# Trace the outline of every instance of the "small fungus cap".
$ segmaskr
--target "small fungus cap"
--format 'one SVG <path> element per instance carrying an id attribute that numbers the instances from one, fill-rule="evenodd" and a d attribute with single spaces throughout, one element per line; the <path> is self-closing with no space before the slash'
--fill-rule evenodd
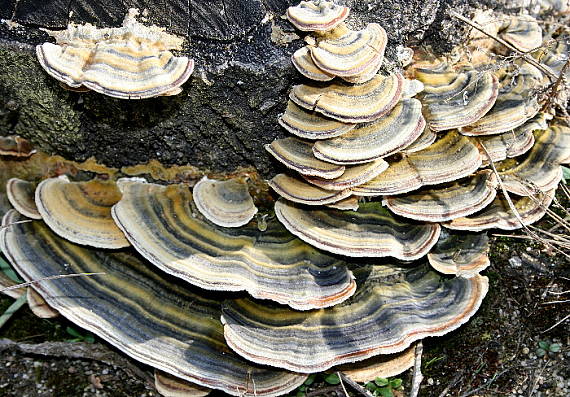
<path id="1" fill-rule="evenodd" d="M 385 198 L 385 205 L 393 212 L 401 216 L 412 219 L 429 222 L 442 222 L 472 214 L 484 208 L 494 200 L 498 183 L 495 174 L 490 170 L 484 170 L 479 172 L 474 176 L 460 183 L 456 182 L 446 187 L 438 187 L 421 190 L 420 192 L 396 196 L 389 196 Z"/>
<path id="2" fill-rule="evenodd" d="M 316 65 L 311 56 L 310 52 L 309 47 L 306 46 L 301 48 L 294 53 L 291 58 L 293 64 L 300 73 L 304 76 L 312 80 L 319 81 L 330 81 L 334 79 L 334 75 L 326 72 L 321 69 Z"/>
<path id="3" fill-rule="evenodd" d="M 525 196 L 532 195 L 537 192 L 546 192 L 556 188 L 563 176 L 561 164 L 567 163 L 570 158 L 570 128 L 558 125 L 554 125 L 545 130 L 535 132 L 535 138 L 536 142 L 530 151 L 529 155 L 519 164 L 500 173 L 504 185 L 507 190 L 518 195 Z"/>
<path id="4" fill-rule="evenodd" d="M 43 299 L 41 295 L 36 292 L 31 286 L 27 288 L 26 296 L 29 308 L 37 317 L 44 319 L 48 319 L 55 318 L 59 316 L 59 312 L 53 308 Z"/>
<path id="5" fill-rule="evenodd" d="M 361 185 L 371 180 L 379 175 L 388 168 L 388 163 L 382 159 L 379 159 L 363 164 L 346 167 L 344 173 L 339 177 L 332 179 L 327 179 L 311 176 L 302 175 L 306 181 L 325 190 L 342 191 Z"/>
<path id="6" fill-rule="evenodd" d="M 169 50 L 174 49 L 181 49 L 183 39 L 165 32 L 163 28 L 143 25 L 136 21 L 137 10 L 131 8 L 121 27 L 100 29 L 90 24 L 80 25 L 69 24 L 67 31 L 46 31 L 56 39 L 56 44 L 46 43 L 36 46 L 36 52 L 39 62 L 46 72 L 61 82 L 73 88 L 84 87 L 109 96 L 126 99 L 139 99 L 165 95 L 175 95 L 181 91 L 180 87 L 192 74 L 194 62 L 186 57 L 176 57 Z"/>
<path id="7" fill-rule="evenodd" d="M 324 205 L 336 203 L 349 197 L 351 193 L 349 189 L 339 190 L 329 190 L 307 183 L 302 180 L 290 176 L 285 174 L 278 174 L 268 182 L 269 186 L 282 197 L 286 198 L 287 200 L 308 205 Z"/>
<path id="8" fill-rule="evenodd" d="M 339 137 L 316 142 L 313 147 L 314 156 L 322 160 L 337 164 L 355 164 L 368 162 L 394 154 L 414 142 L 424 130 L 425 122 L 421 110 L 421 102 L 415 99 L 406 99 L 398 103 L 390 113 L 372 122 L 360 124 L 353 130 Z"/>
<path id="9" fill-rule="evenodd" d="M 499 92 L 499 86 L 498 79 L 490 72 L 481 72 L 473 70 L 455 74 L 443 70 L 440 74 L 432 73 L 420 74 L 419 78 L 425 85 L 422 101 L 425 105 L 428 124 L 432 130 L 439 131 L 462 127 L 476 122 L 488 112 L 494 105 Z"/>
<path id="10" fill-rule="evenodd" d="M 518 216 L 513 213 L 507 200 L 501 195 L 497 195 L 497 197 L 489 206 L 475 214 L 465 217 L 458 218 L 442 225 L 453 230 L 476 231 L 481 231 L 495 228 L 505 230 L 516 230 L 536 222 L 542 218 L 546 213 L 554 197 L 555 191 L 554 189 L 548 192 L 536 194 L 535 197 L 524 197 L 512 199 L 514 206 L 518 213 Z"/>
<path id="11" fill-rule="evenodd" d="M 412 344 L 410 347 L 403 351 L 398 353 L 378 355 L 365 360 L 354 363 L 342 365 L 336 368 L 355 382 L 365 383 L 379 378 L 387 378 L 396 376 L 400 374 L 414 366 L 415 358 L 415 349 L 416 345 Z"/>
<path id="12" fill-rule="evenodd" d="M 511 44 L 521 52 L 528 52 L 539 48 L 542 44 L 542 30 L 537 20 L 530 16 L 526 15 L 518 15 L 516 16 L 510 16 L 499 29 L 499 36 Z"/>
<path id="13" fill-rule="evenodd" d="M 339 83 L 333 83 L 325 87 L 313 85 L 295 85 L 290 94 L 290 99 L 300 106 L 309 110 L 313 110 L 326 116 L 347 123 L 356 123 L 372 121 L 390 112 L 396 105 L 402 96 L 404 80 L 401 74 L 397 73 L 386 76 L 379 74 L 365 83 L 354 85 Z"/>
<path id="14" fill-rule="evenodd" d="M 192 383 L 173 376 L 167 373 L 155 369 L 154 374 L 154 385 L 161 396 L 166 397 L 206 397 L 212 390 Z"/>
<path id="15" fill-rule="evenodd" d="M 309 139 L 327 139 L 343 135 L 355 127 L 355 123 L 346 123 L 328 118 L 318 113 L 310 111 L 300 107 L 290 100 L 287 105 L 286 111 L 279 118 L 279 124 L 289 132 L 302 138 Z"/>
<path id="16" fill-rule="evenodd" d="M 128 241 L 111 217 L 111 207 L 119 201 L 121 194 L 114 182 L 95 180 L 84 182 L 72 182 L 65 176 L 43 180 L 38 186 L 35 193 L 35 201 L 39 212 L 46 223 L 55 233 L 68 240 L 79 244 L 102 248 L 108 248 L 113 249 L 126 247 L 130 245 Z"/>
<path id="17" fill-rule="evenodd" d="M 297 6 L 289 7 L 286 14 L 289 21 L 298 29 L 302 31 L 327 31 L 332 29 L 345 20 L 349 14 L 350 8 L 335 4 L 331 1 L 317 0 L 313 1 L 302 1 Z"/>
<path id="18" fill-rule="evenodd" d="M 427 257 L 430 264 L 434 269 L 444 274 L 451 274 L 467 278 L 475 276 L 490 265 L 490 261 L 488 256 L 489 250 L 489 240 L 486 233 L 467 233 L 463 232 L 459 233 L 448 230 L 444 228 L 441 233 L 440 238 Z"/>
<path id="19" fill-rule="evenodd" d="M 313 144 L 293 137 L 278 139 L 265 146 L 266 150 L 274 156 L 279 161 L 288 167 L 304 175 L 310 176 L 314 176 L 326 179 L 332 179 L 340 177 L 345 172 L 345 167 L 341 165 L 337 165 L 317 159 L 313 154 Z"/>
<path id="20" fill-rule="evenodd" d="M 425 255 L 437 241 L 440 231 L 439 224 L 424 224 L 397 220 L 377 203 L 368 203 L 360 204 L 358 210 L 348 212 L 334 209 L 305 207 L 280 199 L 275 203 L 275 212 L 278 219 L 289 231 L 308 243 L 320 249 L 337 254 L 353 257 L 381 257 L 390 256 L 405 260 L 415 260 Z"/>
<path id="21" fill-rule="evenodd" d="M 372 78 L 378 71 L 383 61 L 387 40 L 387 36 L 385 30 L 379 25 L 375 23 L 371 23 L 364 29 L 360 31 L 345 30 L 339 35 L 325 35 L 317 37 L 315 45 L 309 44 L 309 48 L 312 59 L 317 67 L 328 74 L 343 77 L 356 77 L 363 76 L 360 80 L 364 82 Z"/>
<path id="22" fill-rule="evenodd" d="M 31 145 L 27 140 L 18 136 L 0 136 L 0 155 L 4 156 L 25 157 L 29 157 L 36 152 Z"/>
<path id="23" fill-rule="evenodd" d="M 221 181 L 209 179 L 205 176 L 193 187 L 193 195 L 196 207 L 205 218 L 217 225 L 225 227 L 239 227 L 248 223 L 254 216 L 258 212 L 249 193 L 247 184 L 239 180 L 233 179 Z"/>
<path id="24" fill-rule="evenodd" d="M 476 171 L 482 165 L 482 157 L 477 147 L 466 137 L 453 130 L 440 137 L 432 144 L 426 148 L 412 153 L 395 162 L 390 163 L 386 171 L 368 182 L 352 189 L 353 194 L 360 196 L 374 196 L 406 193 L 420 188 L 425 185 L 434 185 L 454 181 L 469 175 Z M 456 166 L 461 163 L 461 167 Z"/>
<path id="25" fill-rule="evenodd" d="M 41 219 L 41 215 L 38 210 L 35 201 L 35 191 L 36 187 L 34 183 L 17 178 L 12 178 L 7 181 L 6 188 L 7 197 L 11 205 L 21 214 L 32 219 Z"/>

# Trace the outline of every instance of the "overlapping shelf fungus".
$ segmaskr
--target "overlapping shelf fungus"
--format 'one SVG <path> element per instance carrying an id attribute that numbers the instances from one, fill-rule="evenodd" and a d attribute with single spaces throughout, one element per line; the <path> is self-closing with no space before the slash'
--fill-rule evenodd
<path id="1" fill-rule="evenodd" d="M 165 395 L 205 395 L 214 388 L 236 396 L 281 396 L 299 387 L 310 373 L 332 369 L 342 371 L 359 382 L 397 374 L 412 366 L 414 343 L 426 337 L 442 335 L 461 326 L 475 314 L 488 290 L 488 279 L 479 273 L 490 265 L 488 229 L 516 230 L 539 220 L 547 211 L 562 176 L 561 165 L 570 162 L 570 127 L 538 96 L 564 69 L 559 59 L 568 59 L 568 45 L 532 52 L 535 62 L 495 63 L 487 52 L 500 50 L 493 44 L 484 49 L 488 55 L 474 54 L 484 38 L 473 36 L 472 62 L 417 58 L 406 68 L 383 67 L 388 34 L 376 23 L 352 31 L 349 8 L 327 1 L 304 1 L 286 12 L 288 20 L 305 35 L 306 46 L 292 53 L 292 63 L 305 79 L 290 89 L 289 101 L 277 123 L 294 136 L 278 139 L 264 147 L 284 170 L 263 185 L 273 190 L 275 202 L 260 198 L 247 175 L 236 172 L 229 176 L 205 177 L 194 184 L 164 180 L 162 185 L 139 178 L 124 178 L 128 171 L 107 173 L 102 166 L 91 170 L 92 179 L 80 178 L 42 153 L 35 153 L 29 143 L 15 135 L 0 139 L 0 211 L 4 214 L 0 238 L 0 248 L 13 267 L 27 281 L 68 273 L 98 273 L 88 277 L 56 278 L 32 284 L 32 290 L 10 290 L 11 297 L 27 293 L 33 311 L 44 318 L 60 314 L 99 336 L 126 354 L 154 368 L 156 388 Z M 120 28 L 100 28 L 72 25 L 65 31 L 50 33 L 58 43 L 37 46 L 39 61 L 48 73 L 72 88 L 84 87 L 123 99 L 175 94 L 192 71 L 192 60 L 169 53 L 182 42 L 160 28 L 140 25 L 131 11 Z M 528 17 L 510 17 L 494 25 L 495 33 L 523 53 L 543 43 L 541 27 Z M 0 276 L 2 286 L 12 283 Z"/>

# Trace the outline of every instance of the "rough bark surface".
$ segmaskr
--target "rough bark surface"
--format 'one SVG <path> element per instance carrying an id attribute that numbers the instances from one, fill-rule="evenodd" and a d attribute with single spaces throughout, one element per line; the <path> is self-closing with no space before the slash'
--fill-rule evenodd
<path id="1" fill-rule="evenodd" d="M 156 159 L 166 164 L 190 164 L 214 171 L 230 171 L 240 166 L 252 165 L 267 177 L 279 167 L 263 150 L 263 145 L 286 134 L 276 123 L 277 115 L 283 111 L 290 87 L 302 80 L 289 61 L 290 55 L 304 43 L 291 34 L 303 35 L 281 18 L 287 7 L 299 1 L 295 0 L 166 0 L 161 2 L 138 0 L 0 0 L 0 135 L 18 134 L 29 139 L 40 149 L 75 160 L 83 160 L 93 156 L 106 165 L 117 167 Z M 62 29 L 70 22 L 89 22 L 101 26 L 118 26 L 130 6 L 145 10 L 148 22 L 165 27 L 169 31 L 186 37 L 184 53 L 196 60 L 196 69 L 192 78 L 183 86 L 184 92 L 180 96 L 131 101 L 114 99 L 95 93 L 76 93 L 66 91 L 42 70 L 35 58 L 33 45 L 52 40 L 39 28 Z M 447 17 L 449 8 L 468 15 L 474 6 L 482 7 L 482 1 L 470 0 L 339 0 L 352 8 L 348 23 L 355 28 L 375 21 L 384 26 L 389 36 L 388 59 L 393 58 L 397 44 L 429 46 L 436 52 L 443 52 L 465 37 L 465 27 Z M 490 0 L 484 6 L 494 5 Z"/>

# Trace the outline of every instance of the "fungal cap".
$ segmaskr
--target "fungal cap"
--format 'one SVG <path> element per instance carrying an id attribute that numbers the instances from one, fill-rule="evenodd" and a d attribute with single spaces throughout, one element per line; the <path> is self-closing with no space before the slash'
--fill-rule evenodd
<path id="1" fill-rule="evenodd" d="M 346 133 L 354 128 L 356 124 L 350 123 L 346 123 L 328 118 L 314 112 L 311 112 L 298 106 L 293 101 L 289 101 L 286 110 L 280 117 L 278 121 L 280 125 L 293 134 L 305 139 L 326 139 L 336 137 Z"/>
<path id="2" fill-rule="evenodd" d="M 268 299 L 291 306 L 298 310 L 306 310 L 334 305 L 346 299 L 354 293 L 355 285 L 352 274 L 341 260 L 318 252 L 290 234 L 275 220 L 268 222 L 266 230 L 260 231 L 256 225 L 249 224 L 238 229 L 224 228 L 202 220 L 196 216 L 192 195 L 187 185 L 182 184 L 165 186 L 125 179 L 119 183 L 124 196 L 113 208 L 113 216 L 117 224 L 125 233 L 136 250 L 159 269 L 204 289 L 222 291 L 247 291 L 251 296 L 261 299 Z"/>
<path id="3" fill-rule="evenodd" d="M 394 154 L 414 142 L 424 130 L 425 122 L 421 112 L 422 106 L 419 100 L 413 99 L 406 99 L 398 103 L 390 113 L 372 122 L 357 125 L 355 129 L 339 137 L 327 140 L 322 140 L 315 143 L 313 150 L 316 157 L 325 161 L 337 164 L 355 164 L 368 162 Z"/>
<path id="4" fill-rule="evenodd" d="M 302 31 L 327 31 L 332 29 L 345 20 L 351 10 L 347 7 L 338 5 L 330 1 L 316 0 L 318 1 L 302 1 L 297 6 L 289 7 L 286 14 L 289 21 L 298 29 Z"/>
<path id="5" fill-rule="evenodd" d="M 345 199 L 351 195 L 350 190 L 327 190 L 307 183 L 297 178 L 292 177 L 285 174 L 278 174 L 268 182 L 269 186 L 282 197 L 294 202 L 310 205 L 323 205 L 335 203 Z"/>
<path id="6" fill-rule="evenodd" d="M 490 111 L 477 121 L 462 127 L 460 130 L 463 135 L 476 136 L 497 134 L 509 131 L 520 126 L 536 115 L 541 108 L 537 101 L 537 95 L 532 91 L 541 86 L 540 85 L 539 79 L 543 76 L 532 67 L 525 65 L 521 66 L 519 74 L 507 74 L 505 78 L 501 81 L 501 86 L 498 97 Z"/>
<path id="7" fill-rule="evenodd" d="M 513 200 L 514 206 L 518 213 L 518 217 L 513 213 L 508 202 L 503 196 L 499 196 L 485 209 L 473 215 L 467 217 L 457 218 L 443 225 L 451 230 L 481 231 L 495 228 L 505 230 L 515 230 L 531 224 L 541 219 L 546 213 L 548 208 L 552 202 L 555 194 L 555 189 L 548 192 L 535 194 L 535 197 L 523 197 Z M 522 225 L 519 220 L 522 220 Z"/>
<path id="8" fill-rule="evenodd" d="M 413 342 L 426 337 L 443 335 L 461 326 L 477 311 L 488 289 L 488 278 L 478 275 L 469 279 L 457 277 L 445 280 L 426 266 L 407 271 L 390 266 L 377 265 L 363 268 L 369 276 L 360 283 L 360 290 L 355 299 L 330 309 L 313 312 L 298 313 L 283 307 L 267 307 L 248 299 L 240 299 L 228 302 L 222 307 L 222 319 L 226 341 L 232 349 L 245 358 L 268 365 L 277 366 L 304 373 L 320 372 L 333 366 L 363 360 L 377 355 L 400 352 L 410 346 Z M 390 326 L 386 326 L 385 318 L 402 320 L 390 322 Z M 284 343 L 270 343 L 276 339 Z M 294 347 L 288 342 L 294 340 Z"/>
<path id="9" fill-rule="evenodd" d="M 335 76 L 326 72 L 316 66 L 310 54 L 309 48 L 305 46 L 296 51 L 292 56 L 291 60 L 293 64 L 300 73 L 304 76 L 312 80 L 319 81 L 328 81 L 333 80 Z"/>
<path id="10" fill-rule="evenodd" d="M 558 125 L 554 125 L 546 130 L 535 132 L 535 138 L 536 142 L 529 154 L 524 160 L 515 166 L 500 172 L 503 184 L 508 191 L 523 196 L 528 196 L 538 192 L 545 192 L 556 188 L 563 176 L 560 164 L 567 163 L 570 159 L 570 128 Z"/>
<path id="11" fill-rule="evenodd" d="M 213 390 L 203 387 L 173 376 L 167 373 L 155 369 L 154 374 L 154 384 L 159 394 L 164 397 L 203 397 L 208 395 Z"/>
<path id="12" fill-rule="evenodd" d="M 358 211 L 348 212 L 332 209 L 305 207 L 280 199 L 275 203 L 275 213 L 280 222 L 292 233 L 308 243 L 320 249 L 337 254 L 353 257 L 383 257 L 390 256 L 405 260 L 415 260 L 425 255 L 437 241 L 440 231 L 439 224 L 422 224 L 396 220 L 389 212 L 381 208 L 378 203 L 366 203 L 360 205 Z"/>
<path id="13" fill-rule="evenodd" d="M 397 73 L 384 76 L 379 74 L 364 84 L 350 85 L 343 83 L 333 83 L 325 87 L 321 87 L 313 85 L 295 85 L 290 94 L 290 99 L 300 106 L 320 113 L 328 117 L 347 123 L 358 123 L 372 121 L 390 112 L 401 98 L 403 89 L 403 76 Z"/>
<path id="14" fill-rule="evenodd" d="M 345 166 L 332 164 L 315 158 L 312 149 L 314 144 L 291 137 L 276 140 L 265 146 L 266 150 L 273 155 L 276 159 L 290 168 L 304 175 L 315 176 L 326 179 L 332 179 L 340 177 L 345 172 Z"/>
<path id="15" fill-rule="evenodd" d="M 39 212 L 46 223 L 55 233 L 68 240 L 79 244 L 102 248 L 121 248 L 129 246 L 129 242 L 114 222 L 111 216 L 111 207 L 119 201 L 121 195 L 114 182 L 107 181 L 93 180 L 86 182 L 70 182 L 66 176 L 44 180 L 37 187 L 35 194 L 35 201 Z"/>
<path id="16" fill-rule="evenodd" d="M 192 74 L 194 62 L 186 57 L 176 57 L 168 50 L 180 49 L 183 39 L 167 33 L 161 28 L 154 26 L 147 27 L 136 21 L 137 10 L 131 9 L 120 28 L 108 28 L 100 29 L 90 24 L 80 25 L 69 24 L 67 31 L 46 31 L 56 39 L 56 44 L 46 43 L 36 46 L 36 52 L 40 64 L 51 76 L 73 88 L 83 86 L 99 93 L 118 98 L 129 99 L 139 99 L 179 93 L 180 87 Z"/>
<path id="17" fill-rule="evenodd" d="M 42 219 L 35 203 L 34 193 L 36 188 L 34 183 L 16 178 L 10 178 L 6 185 L 6 191 L 7 197 L 11 205 L 21 214 L 32 219 Z"/>
<path id="18" fill-rule="evenodd" d="M 484 170 L 479 172 L 472 177 L 460 183 L 456 182 L 449 186 L 426 189 L 416 193 L 396 196 L 389 196 L 385 198 L 385 205 L 393 212 L 404 217 L 421 221 L 432 222 L 443 222 L 472 214 L 484 208 L 494 200 L 498 184 L 497 179 L 492 170 Z"/>
<path id="19" fill-rule="evenodd" d="M 422 132 L 418 138 L 408 146 L 402 149 L 402 154 L 409 154 L 425 149 L 434 143 L 438 135 L 426 124 Z"/>
<path id="20" fill-rule="evenodd" d="M 348 167 L 345 168 L 345 172 L 339 177 L 332 179 L 325 179 L 317 177 L 303 175 L 303 178 L 308 182 L 316 186 L 326 190 L 343 191 L 363 184 L 375 178 L 388 168 L 388 163 L 382 159 L 378 159 L 367 163 Z"/>
<path id="21" fill-rule="evenodd" d="M 347 198 L 337 202 L 336 203 L 328 204 L 327 207 L 345 211 L 351 210 L 353 211 L 357 211 L 359 207 L 359 198 L 355 196 L 351 196 Z"/>
<path id="22" fill-rule="evenodd" d="M 345 30 L 339 35 L 335 35 L 327 34 L 317 38 L 316 45 L 309 44 L 310 53 L 315 65 L 324 72 L 336 76 L 357 78 L 362 82 L 369 80 L 377 73 L 382 63 L 387 42 L 387 36 L 385 30 L 379 25 L 375 23 L 371 23 L 364 29 L 360 31 Z"/>
<path id="23" fill-rule="evenodd" d="M 542 30 L 536 19 L 527 15 L 517 15 L 515 16 L 509 16 L 509 19 L 505 21 L 499 30 L 499 36 L 522 52 L 528 52 L 539 48 L 542 44 Z"/>
<path id="24" fill-rule="evenodd" d="M 484 147 L 483 154 L 485 159 L 488 152 L 492 161 L 496 162 L 519 156 L 525 153 L 533 147 L 535 142 L 533 131 L 538 130 L 543 130 L 549 127 L 546 122 L 547 118 L 545 113 L 539 113 L 536 117 L 530 120 L 526 123 L 512 131 L 490 136 L 482 136 L 478 138 L 478 144 Z"/>
<path id="25" fill-rule="evenodd" d="M 222 181 L 214 180 L 204 177 L 194 186 L 193 193 L 194 200 L 196 207 L 205 218 L 217 225 L 225 227 L 239 227 L 248 223 L 258 211 L 254 204 L 253 200 L 249 193 L 247 184 L 241 181 L 235 179 L 231 179 Z"/>
<path id="26" fill-rule="evenodd" d="M 490 261 L 488 256 L 489 250 L 489 240 L 486 233 L 467 233 L 463 232 L 459 233 L 447 230 L 444 228 L 437 243 L 427 257 L 430 264 L 434 269 L 441 273 L 454 275 L 467 278 L 475 276 L 490 265 Z"/>
<path id="27" fill-rule="evenodd" d="M 48 319 L 55 318 L 59 316 L 59 312 L 55 309 L 50 306 L 31 286 L 27 288 L 26 296 L 29 308 L 37 317 L 44 319 Z"/>
<path id="28" fill-rule="evenodd" d="M 18 136 L 0 136 L 0 155 L 5 156 L 25 157 L 29 157 L 37 151 L 32 148 L 30 143 L 25 139 Z"/>
<path id="29" fill-rule="evenodd" d="M 476 146 L 466 137 L 453 130 L 438 139 L 430 146 L 422 150 L 412 153 L 398 161 L 390 164 L 388 169 L 370 181 L 353 189 L 353 194 L 360 196 L 375 196 L 389 194 L 397 194 L 406 193 L 420 188 L 425 185 L 434 185 L 454 181 L 469 175 L 477 170 L 482 165 L 482 157 Z M 457 167 L 457 164 L 462 164 L 462 167 Z"/>
<path id="30" fill-rule="evenodd" d="M 432 83 L 427 77 L 423 79 L 425 86 L 424 94 L 422 101 L 426 107 L 426 117 L 431 130 L 439 131 L 462 127 L 474 123 L 483 117 L 494 105 L 499 92 L 499 86 L 498 79 L 490 72 L 481 72 L 472 70 L 466 72 L 454 74 L 446 72 Z M 426 76 L 433 79 L 433 73 Z"/>
<path id="31" fill-rule="evenodd" d="M 415 360 L 415 344 L 412 345 L 400 353 L 387 354 L 375 356 L 360 362 L 342 365 L 336 368 L 355 382 L 364 383 L 375 380 L 377 378 L 387 378 L 396 376 L 413 367 Z"/>

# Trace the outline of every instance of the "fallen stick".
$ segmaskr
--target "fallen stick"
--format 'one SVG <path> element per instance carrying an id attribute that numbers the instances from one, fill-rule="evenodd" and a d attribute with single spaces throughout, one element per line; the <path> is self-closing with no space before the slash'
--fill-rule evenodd
<path id="1" fill-rule="evenodd" d="M 37 344 L 30 344 L 20 343 L 7 339 L 0 339 L 0 353 L 7 352 L 17 352 L 26 355 L 36 355 L 61 358 L 82 359 L 97 361 L 123 369 L 132 376 L 138 377 L 144 380 L 154 389 L 154 380 L 152 375 L 135 365 L 129 360 L 121 355 L 111 350 L 104 345 L 96 343 L 68 342 L 45 342 Z"/>

